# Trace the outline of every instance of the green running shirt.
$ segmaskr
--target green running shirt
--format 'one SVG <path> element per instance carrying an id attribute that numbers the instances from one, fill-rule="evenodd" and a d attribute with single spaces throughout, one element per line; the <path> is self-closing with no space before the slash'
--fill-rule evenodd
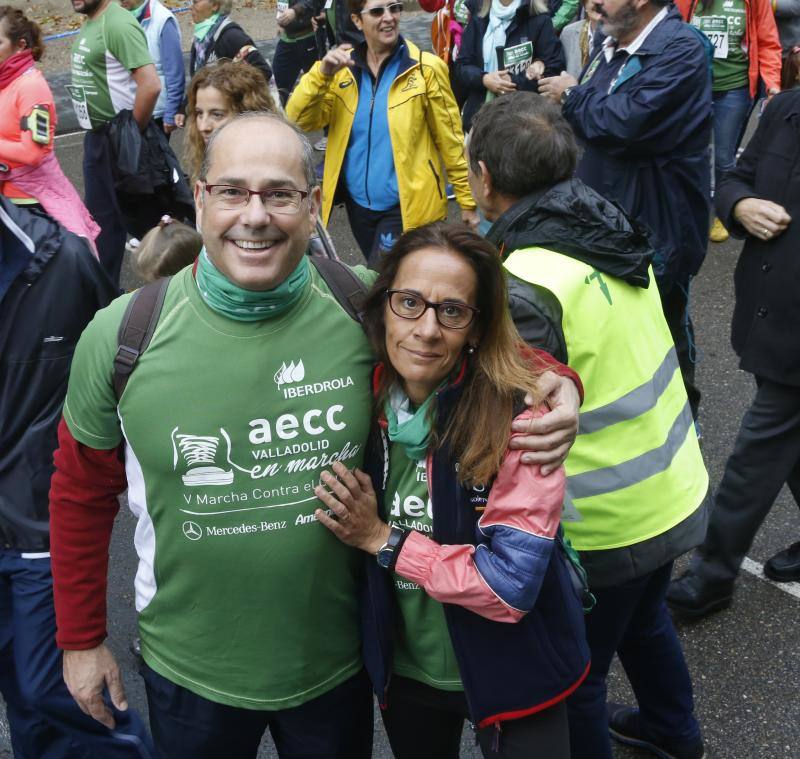
<path id="1" fill-rule="evenodd" d="M 429 596 L 423 588 L 393 572 L 393 585 L 400 612 L 396 620 L 393 672 L 398 675 L 416 680 L 439 689 L 449 691 L 462 691 L 463 687 L 442 604 Z M 415 463 L 407 457 L 401 445 L 395 444 L 390 447 L 390 463 L 386 489 L 386 504 L 390 524 L 409 529 L 414 529 L 430 537 L 433 525 L 431 501 L 429 497 L 425 459 Z"/>
<path id="2" fill-rule="evenodd" d="M 210 700 L 237 707 L 268 710 L 290 708 L 317 697 L 362 669 L 357 598 L 363 555 L 343 544 L 316 520 L 313 513 L 320 504 L 312 492 L 322 470 L 337 460 L 360 467 L 370 423 L 372 354 L 361 327 L 344 312 L 312 266 L 310 282 L 300 302 L 283 316 L 259 322 L 236 322 L 212 312 L 201 299 L 190 268 L 183 269 L 170 284 L 158 326 L 117 406 L 111 381 L 118 329 L 130 296 L 122 296 L 96 315 L 77 346 L 63 413 L 75 440 L 93 448 L 110 449 L 124 441 L 129 505 L 138 520 L 135 539 L 139 562 L 135 585 L 143 657 L 147 664 L 166 678 Z M 356 270 L 365 281 L 374 274 Z"/>
<path id="3" fill-rule="evenodd" d="M 703 11 L 699 3 L 691 22 L 708 37 L 714 48 L 713 71 L 713 92 L 720 92 L 744 87 L 749 84 L 749 57 L 743 46 L 746 29 L 746 10 L 744 0 L 712 0 L 707 10 Z"/>
<path id="4" fill-rule="evenodd" d="M 67 86 L 79 124 L 84 129 L 93 129 L 106 123 L 122 110 L 132 110 L 136 92 L 136 86 L 131 71 L 152 63 L 143 29 L 132 14 L 113 1 L 98 18 L 91 20 L 87 19 L 80 29 L 71 49 L 71 85 Z"/>

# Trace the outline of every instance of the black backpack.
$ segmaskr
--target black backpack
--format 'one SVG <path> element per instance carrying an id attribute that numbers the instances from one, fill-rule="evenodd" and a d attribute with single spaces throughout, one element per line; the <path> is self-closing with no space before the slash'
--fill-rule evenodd
<path id="1" fill-rule="evenodd" d="M 147 284 L 133 294 L 124 314 L 118 333 L 118 347 L 114 362 L 113 385 L 118 402 L 140 357 L 147 348 L 159 319 L 166 293 L 171 277 L 166 277 Z M 363 303 L 368 287 L 348 266 L 337 260 L 310 255 L 310 260 L 330 289 L 335 298 L 350 317 L 359 323 L 363 323 Z"/>

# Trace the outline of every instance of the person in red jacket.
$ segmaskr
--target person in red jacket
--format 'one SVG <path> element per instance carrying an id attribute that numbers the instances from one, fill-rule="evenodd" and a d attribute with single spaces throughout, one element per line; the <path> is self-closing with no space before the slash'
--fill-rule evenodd
<path id="1" fill-rule="evenodd" d="M 737 150 L 759 88 L 759 80 L 763 81 L 769 99 L 780 91 L 781 63 L 781 46 L 770 0 L 676 0 L 676 4 L 684 18 L 702 31 L 713 45 L 713 124 L 715 187 L 719 185 L 723 175 L 733 169 Z M 721 221 L 716 217 L 708 237 L 714 242 L 722 242 L 728 238 L 728 233 Z"/>

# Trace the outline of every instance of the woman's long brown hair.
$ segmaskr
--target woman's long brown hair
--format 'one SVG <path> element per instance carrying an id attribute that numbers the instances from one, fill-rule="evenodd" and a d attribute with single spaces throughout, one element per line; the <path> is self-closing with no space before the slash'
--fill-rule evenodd
<path id="1" fill-rule="evenodd" d="M 381 376 L 377 402 L 382 405 L 390 388 L 401 379 L 388 360 L 385 336 L 386 289 L 391 289 L 401 263 L 406 256 L 426 248 L 436 248 L 449 251 L 464 258 L 475 272 L 477 284 L 476 306 L 480 309 L 477 319 L 478 346 L 473 356 L 469 356 L 464 391 L 443 432 L 434 428 L 434 447 L 447 443 L 459 463 L 459 479 L 464 483 L 487 484 L 497 472 L 508 445 L 515 402 L 524 392 L 532 392 L 536 406 L 543 400 L 537 388 L 541 369 L 535 367 L 532 353 L 523 342 L 510 317 L 504 271 L 498 252 L 489 242 L 463 225 L 436 221 L 403 234 L 383 261 L 380 273 L 365 301 L 365 325 L 374 349 L 385 368 Z"/>

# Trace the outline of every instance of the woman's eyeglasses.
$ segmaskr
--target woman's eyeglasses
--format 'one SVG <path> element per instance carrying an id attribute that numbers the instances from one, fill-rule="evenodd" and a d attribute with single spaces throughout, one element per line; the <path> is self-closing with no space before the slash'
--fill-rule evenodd
<path id="1" fill-rule="evenodd" d="M 426 300 L 414 292 L 402 290 L 386 290 L 390 308 L 394 314 L 401 318 L 412 320 L 418 320 L 429 308 L 433 308 L 438 322 L 442 326 L 449 329 L 464 329 L 472 323 L 480 309 L 456 301 L 432 302 Z"/>
<path id="2" fill-rule="evenodd" d="M 360 10 L 360 15 L 367 14 L 376 19 L 381 18 L 387 10 L 392 16 L 399 16 L 403 10 L 403 5 L 400 1 L 383 6 L 376 6 L 366 9 Z"/>

